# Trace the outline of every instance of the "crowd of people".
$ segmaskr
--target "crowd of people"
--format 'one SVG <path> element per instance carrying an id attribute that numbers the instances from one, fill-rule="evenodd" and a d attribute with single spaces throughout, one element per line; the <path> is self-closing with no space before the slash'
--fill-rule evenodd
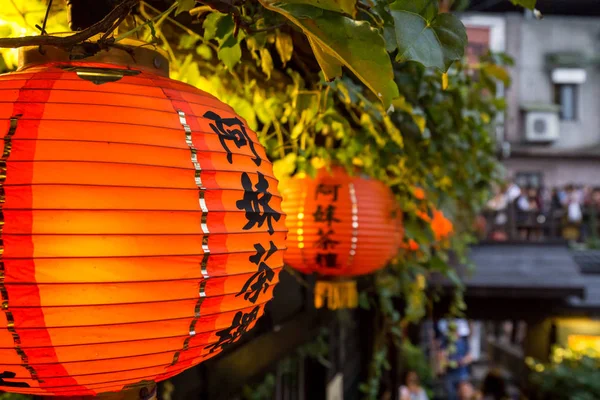
<path id="1" fill-rule="evenodd" d="M 486 237 L 493 240 L 507 240 L 509 235 L 508 228 L 509 218 L 513 218 L 515 229 L 522 239 L 539 239 L 550 236 L 556 236 L 571 240 L 581 240 L 590 234 L 590 216 L 592 212 L 600 210 L 600 187 L 592 188 L 591 186 L 573 185 L 558 188 L 530 187 L 521 187 L 512 181 L 500 186 L 495 187 L 492 198 L 488 202 L 486 208 L 487 219 L 481 222 Z"/>
<path id="2" fill-rule="evenodd" d="M 477 389 L 468 378 L 456 383 L 456 387 L 452 394 L 452 399 L 459 400 L 513 400 L 507 389 L 506 381 L 501 372 L 494 369 L 487 374 L 481 386 L 481 389 Z M 415 371 L 410 370 L 405 373 L 404 385 L 400 389 L 400 400 L 429 400 L 425 389 L 421 386 L 418 375 Z"/>
<path id="3" fill-rule="evenodd" d="M 436 374 L 444 384 L 444 396 L 439 398 L 446 400 L 512 400 L 516 398 L 509 392 L 506 378 L 500 370 L 494 369 L 489 370 L 480 384 L 475 386 L 472 372 L 473 350 L 470 345 L 471 330 L 469 322 L 464 319 L 456 319 L 450 320 L 442 319 L 435 325 L 435 334 Z M 400 400 L 429 400 L 427 393 L 421 385 L 416 371 L 407 370 L 404 375 L 403 384 L 400 388 Z"/>

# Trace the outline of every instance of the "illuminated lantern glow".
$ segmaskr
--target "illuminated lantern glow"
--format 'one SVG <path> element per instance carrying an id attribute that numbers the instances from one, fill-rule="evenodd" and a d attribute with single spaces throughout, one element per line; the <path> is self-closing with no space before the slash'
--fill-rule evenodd
<path id="1" fill-rule="evenodd" d="M 283 261 L 286 234 L 285 219 L 271 165 L 256 135 L 234 111 L 216 98 L 189 85 L 169 79 L 165 72 L 166 58 L 143 47 L 134 48 L 140 59 L 160 60 L 161 70 L 152 64 L 128 66 L 106 61 L 107 51 L 87 62 L 69 62 L 66 54 L 56 49 L 46 48 L 50 62 L 35 63 L 10 74 L 0 76 L 0 131 L 3 136 L 0 187 L 2 228 L 0 270 L 0 390 L 38 395 L 85 396 L 137 387 L 166 379 L 217 354 L 254 326 L 272 295 Z M 37 48 L 25 50 L 25 57 L 40 57 Z"/>
<path id="2" fill-rule="evenodd" d="M 355 282 L 348 278 L 371 273 L 385 266 L 397 253 L 401 245 L 403 233 L 401 218 L 393 192 L 383 183 L 376 180 L 350 175 L 341 167 L 333 167 L 330 172 L 326 168 L 319 169 L 315 179 L 301 173 L 281 183 L 280 187 L 284 200 L 282 207 L 287 216 L 288 236 L 288 248 L 284 257 L 285 263 L 304 274 L 314 273 L 320 276 L 315 288 L 315 305 L 318 309 L 326 303 L 330 309 L 356 307 L 358 302 Z"/>

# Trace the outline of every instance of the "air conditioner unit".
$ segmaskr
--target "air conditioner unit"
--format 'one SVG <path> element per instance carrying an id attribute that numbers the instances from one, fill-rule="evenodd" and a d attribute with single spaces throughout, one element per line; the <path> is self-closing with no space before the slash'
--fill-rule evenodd
<path id="1" fill-rule="evenodd" d="M 559 137 L 559 122 L 558 113 L 551 111 L 527 111 L 525 117 L 525 138 L 527 142 L 546 143 L 556 141 Z"/>

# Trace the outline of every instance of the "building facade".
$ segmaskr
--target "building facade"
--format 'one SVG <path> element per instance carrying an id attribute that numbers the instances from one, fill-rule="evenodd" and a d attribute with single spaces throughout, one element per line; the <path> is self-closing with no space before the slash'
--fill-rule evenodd
<path id="1" fill-rule="evenodd" d="M 505 92 L 507 107 L 505 118 L 500 122 L 496 139 L 509 177 L 515 178 L 520 185 L 555 187 L 571 184 L 600 186 L 600 16 L 572 16 L 550 15 L 540 20 L 535 18 L 532 13 L 514 13 L 466 13 L 462 18 L 469 31 L 469 53 L 481 53 L 486 47 L 495 52 L 505 52 L 514 59 L 514 65 L 510 69 L 512 84 Z"/>

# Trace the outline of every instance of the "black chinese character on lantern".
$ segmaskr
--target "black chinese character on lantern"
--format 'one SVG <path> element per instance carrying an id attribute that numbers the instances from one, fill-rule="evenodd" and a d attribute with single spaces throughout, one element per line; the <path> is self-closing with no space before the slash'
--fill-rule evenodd
<path id="1" fill-rule="evenodd" d="M 322 205 L 318 205 L 317 209 L 313 215 L 315 222 L 327 222 L 328 226 L 331 226 L 332 222 L 340 222 L 340 220 L 335 217 L 335 213 L 336 207 L 332 205 L 327 206 L 324 211 Z"/>
<path id="2" fill-rule="evenodd" d="M 337 254 L 335 253 L 317 253 L 315 260 L 316 264 L 321 267 L 333 268 L 337 267 Z"/>
<path id="3" fill-rule="evenodd" d="M 318 235 L 319 237 L 315 243 L 315 247 L 325 250 L 332 249 L 340 242 L 335 240 L 330 237 L 332 235 L 336 233 L 331 229 L 326 232 L 323 229 L 319 228 Z"/>
<path id="4" fill-rule="evenodd" d="M 8 371 L 4 371 L 4 372 L 0 374 L 0 387 L 10 387 L 21 388 L 30 387 L 29 383 L 23 382 L 10 382 L 3 380 L 6 379 L 13 379 L 16 377 L 16 373 Z"/>
<path id="5" fill-rule="evenodd" d="M 222 349 L 221 350 L 232 344 L 248 331 L 250 324 L 256 320 L 258 316 L 259 306 L 256 306 L 251 312 L 247 313 L 240 311 L 238 311 L 235 315 L 231 326 L 216 333 L 218 341 L 205 347 L 205 349 L 210 349 L 210 354 L 219 348 Z"/>
<path id="6" fill-rule="evenodd" d="M 230 164 L 232 163 L 232 153 L 227 144 L 227 141 L 231 141 L 239 149 L 245 146 L 249 146 L 250 150 L 254 154 L 255 158 L 252 159 L 257 166 L 261 165 L 262 160 L 256 151 L 254 144 L 248 134 L 242 121 L 238 118 L 222 118 L 217 114 L 211 111 L 207 111 L 203 117 L 214 121 L 215 122 L 210 124 L 211 129 L 218 135 L 221 144 L 227 153 L 227 159 Z"/>
<path id="7" fill-rule="evenodd" d="M 268 251 L 260 244 L 255 244 L 256 254 L 249 257 L 250 261 L 258 266 L 258 271 L 248 279 L 242 289 L 236 296 L 237 297 L 243 294 L 245 299 L 253 303 L 256 302 L 261 291 L 266 292 L 269 286 L 275 275 L 273 271 L 265 262 L 278 250 L 274 243 L 270 240 L 270 247 Z M 248 289 L 252 289 L 249 292 Z"/>
<path id="8" fill-rule="evenodd" d="M 272 208 L 269 204 L 273 195 L 266 190 L 269 188 L 269 183 L 262 173 L 258 172 L 258 181 L 255 186 L 256 190 L 255 192 L 250 177 L 247 172 L 242 173 L 241 181 L 244 191 L 243 199 L 236 202 L 237 209 L 245 211 L 245 216 L 248 222 L 243 228 L 245 230 L 251 229 L 256 225 L 261 228 L 265 221 L 267 222 L 268 231 L 271 236 L 274 232 L 272 220 L 279 221 L 281 214 Z"/>
<path id="9" fill-rule="evenodd" d="M 321 194 L 326 196 L 333 195 L 332 201 L 337 201 L 338 195 L 338 191 L 341 185 L 339 184 L 333 185 L 335 184 L 322 184 L 322 183 L 317 186 L 315 194 L 315 199 L 318 199 L 319 195 Z"/>

